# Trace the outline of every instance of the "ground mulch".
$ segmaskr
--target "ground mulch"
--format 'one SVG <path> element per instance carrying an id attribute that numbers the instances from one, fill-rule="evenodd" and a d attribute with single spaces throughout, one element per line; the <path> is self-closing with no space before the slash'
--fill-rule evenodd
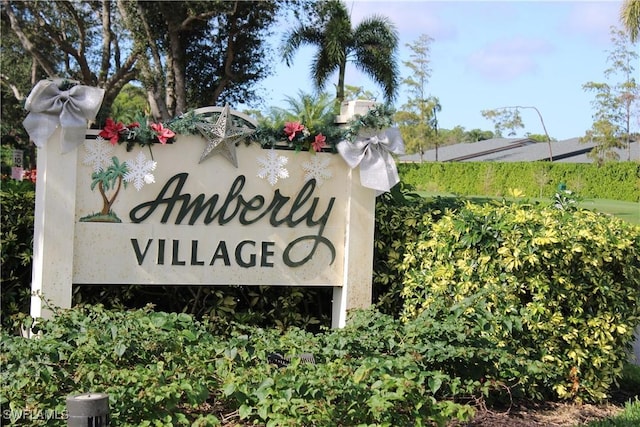
<path id="1" fill-rule="evenodd" d="M 638 397 L 635 393 L 630 393 L 620 390 L 612 392 L 611 399 L 607 402 L 596 404 L 562 403 L 556 402 L 530 403 L 518 404 L 507 408 L 497 409 L 479 408 L 473 420 L 465 423 L 454 423 L 449 427 L 574 427 L 586 424 L 590 422 L 614 417 L 624 410 L 625 403 Z"/>
<path id="2" fill-rule="evenodd" d="M 622 411 L 622 407 L 611 403 L 595 405 L 589 404 L 551 403 L 511 408 L 507 411 L 485 410 L 479 410 L 473 420 L 469 422 L 455 425 L 457 427 L 573 427 L 597 420 L 613 417 Z"/>

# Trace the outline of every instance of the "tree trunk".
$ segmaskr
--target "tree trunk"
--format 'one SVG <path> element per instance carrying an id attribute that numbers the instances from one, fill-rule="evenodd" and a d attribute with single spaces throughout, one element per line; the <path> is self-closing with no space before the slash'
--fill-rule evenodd
<path id="1" fill-rule="evenodd" d="M 340 65 L 339 69 L 339 73 L 338 84 L 336 90 L 336 98 L 340 105 L 344 100 L 344 88 L 345 82 L 346 60 L 346 53 L 345 55 L 345 59 Z"/>
<path id="2" fill-rule="evenodd" d="M 172 116 L 180 115 L 186 111 L 186 78 L 185 74 L 186 66 L 181 38 L 181 27 L 172 14 L 173 5 L 169 1 L 164 8 L 164 13 L 168 28 L 168 35 L 169 49 L 167 49 L 166 67 L 167 73 L 165 87 L 167 108 Z"/>
<path id="3" fill-rule="evenodd" d="M 111 29 L 111 1 L 103 1 L 102 6 L 102 38 L 101 67 L 99 77 L 99 81 L 103 82 L 107 80 L 108 73 L 111 55 L 111 38 L 112 34 Z"/>
<path id="4" fill-rule="evenodd" d="M 102 215 L 108 215 L 111 206 L 107 197 L 106 196 L 103 184 L 104 183 L 100 182 L 98 183 L 98 187 L 103 203 L 103 207 L 100 213 Z"/>
<path id="5" fill-rule="evenodd" d="M 236 1 L 232 12 L 228 16 L 228 24 L 229 26 L 225 60 L 224 67 L 224 73 L 221 77 L 218 84 L 215 89 L 212 97 L 209 101 L 211 105 L 215 105 L 225 88 L 237 78 L 233 72 L 233 63 L 235 59 L 236 45 L 237 23 L 238 3 Z"/>
<path id="6" fill-rule="evenodd" d="M 121 188 L 123 179 L 120 174 L 117 179 L 118 181 L 117 187 L 111 199 L 108 199 L 105 193 L 104 186 L 101 180 L 98 184 L 98 188 L 102 198 L 103 202 L 103 207 L 101 211 L 101 215 L 108 215 L 111 210 L 111 208 L 118 195 Z"/>
<path id="7" fill-rule="evenodd" d="M 141 53 L 138 58 L 140 70 L 140 75 L 147 93 L 150 104 L 152 116 L 156 119 L 167 119 L 171 117 L 167 108 L 166 101 L 163 95 L 165 87 L 163 78 L 164 74 L 160 50 L 154 38 L 143 8 L 141 4 L 137 1 L 132 17 L 128 13 L 125 0 L 118 0 L 118 7 L 129 28 L 136 28 L 135 22 L 137 21 L 143 28 L 143 36 L 138 35 L 143 41 L 138 40 L 137 43 L 142 44 L 141 48 L 148 49 L 151 53 L 151 60 L 145 53 Z"/>
<path id="8" fill-rule="evenodd" d="M 121 188 L 123 179 L 122 175 L 119 175 L 118 178 L 118 184 L 115 192 L 113 196 L 109 202 L 109 209 L 112 206 L 118 195 Z"/>

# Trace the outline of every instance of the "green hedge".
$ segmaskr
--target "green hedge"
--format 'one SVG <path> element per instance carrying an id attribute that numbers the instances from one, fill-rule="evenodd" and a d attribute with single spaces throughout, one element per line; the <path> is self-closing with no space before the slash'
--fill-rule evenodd
<path id="1" fill-rule="evenodd" d="M 640 321 L 640 228 L 610 216 L 573 208 L 569 205 L 543 207 L 529 204 L 495 204 L 476 205 L 469 203 L 463 209 L 449 212 L 437 220 L 427 215 L 423 217 L 421 237 L 406 244 L 403 262 L 404 280 L 402 295 L 404 299 L 403 319 L 412 319 L 433 304 L 455 307 L 465 303 L 471 311 L 483 310 L 483 335 L 497 348 L 508 348 L 514 354 L 544 363 L 549 369 L 520 378 L 528 390 L 563 399 L 599 400 L 605 398 L 610 387 L 621 374 L 633 337 L 634 328 Z"/>
<path id="2" fill-rule="evenodd" d="M 28 312 L 30 296 L 34 217 L 35 187 L 31 181 L 20 181 L 8 180 L 3 182 L 0 191 L 0 203 L 2 207 L 1 258 L 1 304 L 2 321 L 5 325 L 13 314 Z"/>
<path id="3" fill-rule="evenodd" d="M 584 198 L 595 198 L 636 202 L 640 200 L 640 162 L 623 162 L 607 163 L 601 166 L 592 164 L 535 162 L 426 162 L 421 164 L 415 163 L 398 164 L 402 181 L 420 190 L 438 193 L 450 193 L 464 195 L 504 196 L 509 194 L 509 189 L 519 189 L 529 198 L 553 196 L 559 184 L 564 183 L 570 189 L 578 193 Z"/>

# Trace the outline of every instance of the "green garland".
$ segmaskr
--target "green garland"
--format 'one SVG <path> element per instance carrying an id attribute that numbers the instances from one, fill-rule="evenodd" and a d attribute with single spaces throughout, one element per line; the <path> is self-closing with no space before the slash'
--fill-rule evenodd
<path id="1" fill-rule="evenodd" d="M 322 151 L 337 152 L 336 145 L 343 140 L 353 141 L 362 130 L 367 129 L 380 130 L 392 127 L 394 110 L 390 106 L 381 104 L 370 109 L 365 115 L 356 115 L 347 124 L 340 126 L 329 122 L 313 129 L 305 128 L 304 123 L 294 122 L 289 123 L 300 125 L 303 129 L 291 135 L 286 133 L 283 126 L 274 126 L 262 121 L 257 127 L 238 116 L 230 116 L 235 127 L 247 127 L 255 131 L 247 139 L 246 143 L 257 143 L 266 148 L 276 147 L 293 149 L 297 151 L 303 151 L 312 150 L 317 136 L 320 135 L 325 138 L 325 147 Z M 139 116 L 136 121 L 128 125 L 108 119 L 106 124 L 99 135 L 115 145 L 125 143 L 129 152 L 136 144 L 143 147 L 159 143 L 175 143 L 177 134 L 190 135 L 200 135 L 197 123 L 208 122 L 216 119 L 219 113 L 211 113 L 210 117 L 190 111 L 180 116 L 165 122 L 152 123 L 145 116 Z"/>

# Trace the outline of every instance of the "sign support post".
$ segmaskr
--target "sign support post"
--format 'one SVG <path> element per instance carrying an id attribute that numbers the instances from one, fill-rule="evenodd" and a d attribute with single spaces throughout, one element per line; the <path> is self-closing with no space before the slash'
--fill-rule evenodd
<path id="1" fill-rule="evenodd" d="M 36 186 L 36 195 L 34 219 L 34 240 L 32 282 L 31 317 L 50 318 L 53 314 L 50 308 L 67 308 L 71 306 L 75 220 L 77 161 L 77 151 L 62 154 L 60 129 L 57 129 L 44 146 L 38 149 L 37 158 L 38 175 Z"/>
<path id="2" fill-rule="evenodd" d="M 365 308 L 371 305 L 372 299 L 373 243 L 369 236 L 374 236 L 375 220 L 375 190 L 359 188 L 359 191 L 353 191 L 355 185 L 359 185 L 358 170 L 352 169 L 349 173 L 349 190 L 347 194 L 345 249 L 344 250 L 344 272 L 343 287 L 333 287 L 332 324 L 332 328 L 343 328 L 346 324 L 348 310 L 359 308 Z"/>

